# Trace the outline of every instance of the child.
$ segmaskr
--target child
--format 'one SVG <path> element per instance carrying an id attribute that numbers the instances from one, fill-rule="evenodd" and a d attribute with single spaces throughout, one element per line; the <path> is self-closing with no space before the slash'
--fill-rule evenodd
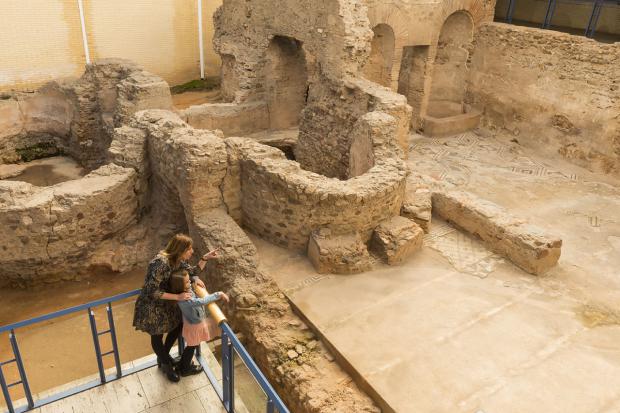
<path id="1" fill-rule="evenodd" d="M 186 343 L 186 347 L 183 352 L 178 368 L 178 374 L 181 376 L 188 376 L 202 372 L 202 367 L 191 363 L 195 351 L 202 341 L 207 341 L 215 336 L 217 327 L 211 318 L 207 320 L 205 310 L 203 306 L 212 302 L 222 299 L 226 302 L 230 301 L 228 297 L 224 292 L 218 292 L 208 295 L 203 298 L 198 298 L 192 288 L 189 274 L 186 270 L 182 269 L 176 271 L 171 274 L 170 283 L 170 289 L 172 294 L 179 294 L 186 292 L 190 294 L 191 298 L 185 301 L 177 301 L 183 316 L 183 326 L 182 335 Z"/>

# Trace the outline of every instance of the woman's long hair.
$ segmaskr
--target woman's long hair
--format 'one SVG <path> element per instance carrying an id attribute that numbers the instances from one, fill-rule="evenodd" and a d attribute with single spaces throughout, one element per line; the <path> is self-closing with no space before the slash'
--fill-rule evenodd
<path id="1" fill-rule="evenodd" d="M 160 252 L 160 253 L 168 258 L 170 266 L 173 270 L 177 268 L 179 264 L 181 255 L 191 247 L 193 243 L 192 239 L 188 236 L 184 234 L 177 234 L 171 238 L 164 250 Z"/>

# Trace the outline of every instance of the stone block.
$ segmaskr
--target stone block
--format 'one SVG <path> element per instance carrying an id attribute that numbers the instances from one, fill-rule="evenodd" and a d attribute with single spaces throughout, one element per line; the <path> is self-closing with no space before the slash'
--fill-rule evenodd
<path id="1" fill-rule="evenodd" d="M 490 249 L 506 257 L 522 269 L 530 273 L 538 275 L 543 274 L 557 263 L 561 253 L 562 240 L 548 233 L 544 230 L 510 214 L 500 206 L 479 198 L 470 193 L 453 191 L 451 192 L 435 192 L 432 196 L 433 211 L 444 219 L 482 239 Z"/>
<path id="2" fill-rule="evenodd" d="M 407 191 L 405 197 L 401 211 L 401 216 L 412 220 L 422 228 L 425 233 L 429 233 L 432 216 L 432 193 L 427 188 L 419 188 L 414 191 Z"/>
<path id="3" fill-rule="evenodd" d="M 400 263 L 413 253 L 421 248 L 423 241 L 423 230 L 418 224 L 406 218 L 400 216 L 396 216 L 378 226 L 374 231 L 371 239 L 370 246 L 371 250 L 378 255 L 390 265 L 395 265 Z"/>
<path id="4" fill-rule="evenodd" d="M 358 233 L 341 234 L 337 235 L 326 229 L 317 230 L 312 232 L 308 245 L 308 256 L 318 273 L 351 274 L 363 272 L 371 268 L 371 263 L 369 254 L 366 246 Z"/>

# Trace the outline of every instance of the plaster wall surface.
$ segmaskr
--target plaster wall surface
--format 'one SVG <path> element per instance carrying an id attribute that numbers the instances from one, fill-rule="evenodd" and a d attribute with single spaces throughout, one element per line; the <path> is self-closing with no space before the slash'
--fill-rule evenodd
<path id="1" fill-rule="evenodd" d="M 617 83 L 620 78 L 620 44 L 602 44 L 586 38 L 556 32 L 496 23 L 483 25 L 476 36 L 468 92 L 473 106 L 483 111 L 482 125 L 486 130 L 514 137 L 525 145 L 549 153 L 559 153 L 566 159 L 593 170 L 616 174 L 620 172 L 620 90 Z"/>
<path id="2" fill-rule="evenodd" d="M 84 10 L 91 60 L 107 58 L 124 58 L 137 62 L 151 72 L 159 75 L 172 85 L 186 82 L 200 77 L 198 34 L 198 23 L 197 2 L 193 0 L 133 1 L 112 0 L 108 1 L 84 1 Z M 59 78 L 79 76 L 86 61 L 83 44 L 78 4 L 76 0 L 5 0 L 0 6 L 0 36 L 3 40 L 3 46 L 0 51 L 0 91 L 14 89 L 21 90 L 35 88 L 48 81 Z M 214 29 L 212 16 L 222 0 L 204 1 L 203 5 L 203 39 L 205 54 L 206 74 L 213 76 L 219 73 L 220 59 L 213 49 L 212 42 Z"/>

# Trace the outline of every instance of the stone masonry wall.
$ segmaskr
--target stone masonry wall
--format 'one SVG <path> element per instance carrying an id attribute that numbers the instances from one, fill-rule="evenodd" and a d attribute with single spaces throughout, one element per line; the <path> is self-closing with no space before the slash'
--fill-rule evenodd
<path id="1" fill-rule="evenodd" d="M 515 138 L 522 144 L 538 150 L 547 150 L 557 152 L 570 161 L 592 170 L 620 175 L 620 43 L 604 44 L 582 37 L 552 31 L 495 23 L 482 26 L 476 35 L 469 84 L 469 98 L 475 107 L 483 110 L 482 127 L 488 131 Z"/>
<path id="2" fill-rule="evenodd" d="M 77 277 L 88 265 L 88 260 L 99 243 L 127 229 L 137 222 L 138 203 L 134 188 L 137 176 L 133 170 L 114 165 L 106 165 L 77 180 L 64 182 L 50 187 L 38 188 L 24 182 L 0 181 L 0 226 L 5 229 L 0 237 L 0 285 L 24 285 L 55 281 L 60 277 Z"/>
<path id="3" fill-rule="evenodd" d="M 63 152 L 71 156 L 87 168 L 94 169 L 104 164 L 106 151 L 111 141 L 113 128 L 119 126 L 137 111 L 152 108 L 170 109 L 172 107 L 169 87 L 162 79 L 142 70 L 139 66 L 127 61 L 112 59 L 108 59 L 87 66 L 84 75 L 79 79 L 61 80 L 50 82 L 34 93 L 5 94 L 0 101 L 0 162 L 16 162 L 20 160 L 19 151 L 43 144 L 56 147 L 57 151 Z"/>
<path id="4" fill-rule="evenodd" d="M 326 177 L 301 169 L 298 163 L 287 160 L 281 151 L 242 138 L 229 138 L 240 148 L 243 221 L 244 225 L 259 235 L 279 245 L 300 251 L 305 251 L 310 234 L 315 228 L 328 227 L 335 233 L 359 231 L 366 240 L 378 222 L 399 214 L 403 199 L 407 172 L 403 162 L 397 158 L 390 158 L 378 163 L 363 175 L 344 181 Z"/>
<path id="5" fill-rule="evenodd" d="M 242 138 L 230 138 L 225 140 L 211 132 L 191 128 L 176 115 L 167 111 L 150 110 L 136 113 L 128 125 L 116 129 L 110 151 L 110 159 L 134 169 L 138 175 L 147 174 L 149 182 L 160 181 L 147 189 L 161 203 L 161 197 L 176 198 L 185 213 L 189 230 L 198 252 L 221 246 L 220 258 L 208 262 L 206 283 L 210 290 L 226 290 L 232 299 L 230 305 L 224 305 L 224 309 L 234 329 L 245 337 L 247 347 L 263 371 L 292 411 L 304 413 L 347 411 L 378 413 L 378 408 L 353 382 L 334 360 L 320 341 L 293 312 L 285 297 L 271 278 L 258 269 L 257 249 L 230 215 L 229 202 L 240 202 L 242 158 L 248 147 L 275 154 L 278 150 Z M 291 351 L 296 351 L 297 357 L 290 359 Z M 138 181 L 143 181 L 146 177 L 138 176 Z"/>

